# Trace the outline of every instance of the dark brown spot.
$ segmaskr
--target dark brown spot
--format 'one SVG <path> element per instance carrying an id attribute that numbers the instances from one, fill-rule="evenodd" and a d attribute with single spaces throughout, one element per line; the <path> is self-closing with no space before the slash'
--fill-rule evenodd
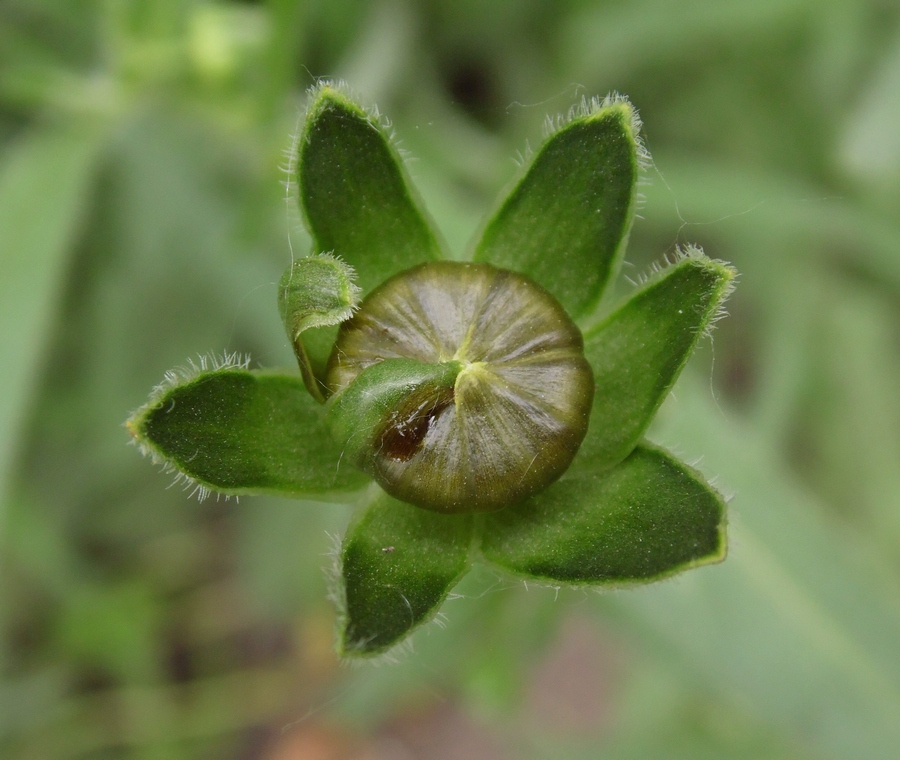
<path id="1" fill-rule="evenodd" d="M 391 417 L 380 436 L 380 450 L 384 456 L 395 461 L 404 462 L 409 461 L 417 453 L 434 421 L 450 406 L 454 404 L 454 389 L 450 388 L 429 388 L 413 394 L 404 401 Z"/>

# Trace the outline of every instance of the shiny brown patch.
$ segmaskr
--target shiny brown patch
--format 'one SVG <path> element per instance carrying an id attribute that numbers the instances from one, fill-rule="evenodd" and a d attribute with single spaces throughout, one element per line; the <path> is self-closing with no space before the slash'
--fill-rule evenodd
<path id="1" fill-rule="evenodd" d="M 454 404 L 454 388 L 429 389 L 413 394 L 402 403 L 380 435 L 380 450 L 387 458 L 400 462 L 406 462 L 413 458 L 421 447 L 429 430 L 434 422 L 446 409 Z"/>

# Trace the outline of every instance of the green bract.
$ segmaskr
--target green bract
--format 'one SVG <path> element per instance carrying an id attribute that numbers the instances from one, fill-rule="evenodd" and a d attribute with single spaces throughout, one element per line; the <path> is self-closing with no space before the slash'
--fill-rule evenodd
<path id="1" fill-rule="evenodd" d="M 524 578 L 580 585 L 621 586 L 653 580 L 725 557 L 724 502 L 699 473 L 641 437 L 699 340 L 708 330 L 733 286 L 734 270 L 691 247 L 599 322 L 595 315 L 603 292 L 618 271 L 635 209 L 635 187 L 644 155 L 636 112 L 622 97 L 585 103 L 557 125 L 481 232 L 468 262 L 442 261 L 444 252 L 378 116 L 359 107 L 341 88 L 326 83 L 313 88 L 293 161 L 298 198 L 315 246 L 310 255 L 292 263 L 279 284 L 279 308 L 300 368 L 300 377 L 252 371 L 234 361 L 171 374 L 127 424 L 142 449 L 205 490 L 227 494 L 268 493 L 351 501 L 359 507 L 341 548 L 339 651 L 348 656 L 379 654 L 431 617 L 473 560 L 480 560 Z"/>

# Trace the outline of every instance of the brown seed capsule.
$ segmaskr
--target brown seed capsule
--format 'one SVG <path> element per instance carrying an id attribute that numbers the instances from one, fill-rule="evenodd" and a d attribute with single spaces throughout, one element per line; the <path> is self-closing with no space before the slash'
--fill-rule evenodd
<path id="1" fill-rule="evenodd" d="M 342 326 L 328 365 L 327 380 L 331 393 L 340 394 L 367 368 L 388 359 L 410 359 L 430 365 L 461 364 L 452 387 L 430 387 L 409 393 L 385 412 L 357 462 L 391 495 L 421 507 L 444 512 L 492 511 L 514 504 L 545 488 L 566 470 L 585 436 L 594 388 L 593 374 L 583 355 L 583 336 L 553 296 L 521 274 L 479 263 L 438 262 L 419 265 L 388 280 L 364 299 L 356 315 Z"/>

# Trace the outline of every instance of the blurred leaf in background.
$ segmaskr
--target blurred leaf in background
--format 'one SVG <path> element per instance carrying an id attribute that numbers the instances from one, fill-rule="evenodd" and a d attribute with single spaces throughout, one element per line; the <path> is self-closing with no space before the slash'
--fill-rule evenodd
<path id="1" fill-rule="evenodd" d="M 900 477 L 900 151 L 897 131 L 900 10 L 887 0 L 757 2 L 380 0 L 218 2 L 195 0 L 5 0 L 0 6 L 0 660 L 0 756 L 7 758 L 629 758 L 895 758 L 900 739 Z M 698 466 L 732 494 L 731 554 L 725 563 L 646 590 L 608 595 L 538 589 L 484 572 L 455 589 L 470 600 L 446 606 L 446 630 L 433 626 L 416 634 L 414 652 L 395 665 L 341 670 L 331 649 L 332 616 L 321 571 L 349 508 L 265 498 L 196 504 L 135 454 L 120 423 L 164 372 L 200 351 L 241 351 L 265 366 L 289 366 L 293 358 L 278 319 L 275 284 L 291 252 L 309 247 L 279 171 L 307 87 L 319 76 L 341 77 L 392 116 L 416 182 L 456 256 L 516 168 L 510 157 L 539 141 L 542 120 L 586 96 L 622 91 L 640 108 L 653 160 L 629 251 L 631 280 L 681 242 L 697 242 L 744 273 L 730 313 L 662 411 L 654 436 L 686 457 L 708 452 Z"/>

